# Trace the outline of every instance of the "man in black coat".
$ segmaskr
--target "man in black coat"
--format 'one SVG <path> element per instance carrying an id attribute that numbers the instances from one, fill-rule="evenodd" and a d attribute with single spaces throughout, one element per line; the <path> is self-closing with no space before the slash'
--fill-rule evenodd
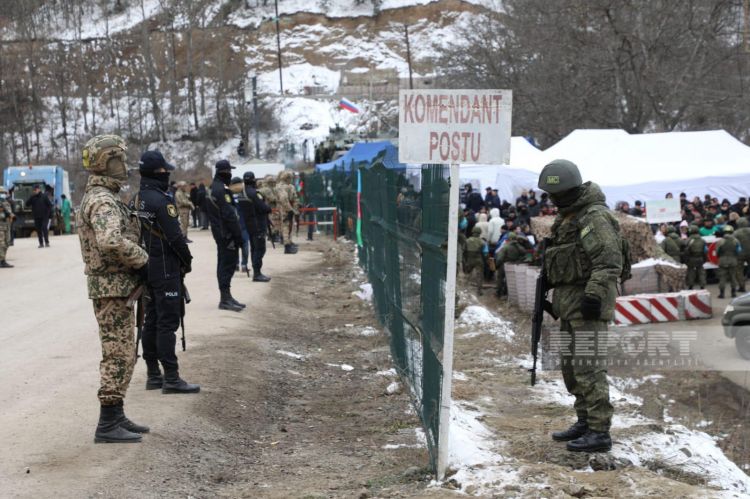
<path id="1" fill-rule="evenodd" d="M 170 172 L 175 168 L 165 160 L 160 151 L 156 150 L 143 153 L 139 162 L 140 190 L 133 202 L 141 224 L 141 240 L 149 256 L 144 277 L 147 283 L 148 297 L 146 301 L 142 339 L 143 357 L 147 365 L 147 390 L 162 388 L 162 393 L 198 393 L 201 386 L 188 383 L 180 378 L 178 362 L 175 350 L 176 332 L 184 315 L 184 299 L 183 276 L 191 271 L 192 256 L 180 227 L 177 208 L 168 193 Z M 165 369 L 163 379 L 158 363 Z"/>
<path id="2" fill-rule="evenodd" d="M 48 227 L 50 218 L 52 213 L 53 205 L 48 196 L 42 192 L 39 186 L 35 185 L 33 188 L 33 195 L 25 202 L 26 206 L 31 208 L 35 226 L 39 242 L 38 248 L 49 247 Z"/>
<path id="3" fill-rule="evenodd" d="M 268 217 L 272 210 L 257 190 L 254 172 L 247 172 L 243 175 L 244 191 L 238 195 L 238 206 L 246 227 L 250 243 L 251 260 L 253 271 L 253 282 L 267 282 L 271 279 L 264 275 L 261 271 L 266 248 L 266 238 L 268 227 Z"/>
<path id="4" fill-rule="evenodd" d="M 228 187 L 232 177 L 231 170 L 235 168 L 226 160 L 219 160 L 215 166 L 215 176 L 206 199 L 206 205 L 211 227 L 212 234 L 217 245 L 217 276 L 220 293 L 219 309 L 241 312 L 246 306 L 240 303 L 232 297 L 230 290 L 231 279 L 238 261 L 239 251 L 243 244 L 243 240 L 234 198 Z"/>

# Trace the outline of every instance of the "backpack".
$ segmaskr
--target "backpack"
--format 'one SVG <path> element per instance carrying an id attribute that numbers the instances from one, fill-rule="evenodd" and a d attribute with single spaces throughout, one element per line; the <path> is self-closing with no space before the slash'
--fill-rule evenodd
<path id="1" fill-rule="evenodd" d="M 610 220 L 616 233 L 618 234 L 620 242 L 620 248 L 622 264 L 620 276 L 619 277 L 620 283 L 623 283 L 632 278 L 632 261 L 629 241 L 621 235 L 619 224 L 611 215 Z M 609 212 L 609 208 L 602 205 L 591 205 L 587 211 L 577 218 L 577 221 L 584 216 L 594 211 L 600 211 L 604 210 Z M 582 228 L 579 223 L 579 234 Z"/>

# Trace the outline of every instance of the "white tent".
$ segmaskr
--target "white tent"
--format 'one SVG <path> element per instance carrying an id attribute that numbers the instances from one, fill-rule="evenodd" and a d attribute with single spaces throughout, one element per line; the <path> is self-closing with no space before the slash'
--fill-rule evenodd
<path id="1" fill-rule="evenodd" d="M 284 164 L 280 163 L 270 163 L 257 159 L 253 159 L 245 162 L 232 162 L 232 166 L 237 167 L 232 172 L 232 176 L 242 178 L 243 174 L 248 171 L 252 171 L 256 178 L 261 178 L 267 175 L 271 175 L 275 176 L 285 168 Z"/>
<path id="2" fill-rule="evenodd" d="M 571 160 L 579 166 L 583 179 L 595 181 L 603 188 L 610 206 L 619 200 L 632 203 L 636 200 L 662 199 L 667 192 L 672 192 L 676 198 L 680 192 L 685 192 L 689 198 L 706 194 L 735 201 L 739 196 L 747 196 L 750 192 L 750 148 L 739 141 L 723 130 L 695 132 L 673 132 L 630 135 L 621 130 L 576 130 L 555 145 L 542 152 L 536 165 L 526 166 L 539 172 L 544 164 L 559 158 Z"/>

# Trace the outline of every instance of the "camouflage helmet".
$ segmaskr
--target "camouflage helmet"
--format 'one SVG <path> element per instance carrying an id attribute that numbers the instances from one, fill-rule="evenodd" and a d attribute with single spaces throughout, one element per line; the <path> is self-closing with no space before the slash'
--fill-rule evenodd
<path id="1" fill-rule="evenodd" d="M 743 217 L 741 217 L 736 221 L 737 228 L 745 228 L 749 226 L 750 224 L 747 218 Z"/>
<path id="2" fill-rule="evenodd" d="M 274 187 L 276 184 L 276 179 L 273 175 L 269 175 L 265 177 L 264 178 L 264 184 L 270 187 Z"/>
<path id="3" fill-rule="evenodd" d="M 278 180 L 285 183 L 290 183 L 293 178 L 293 173 L 288 170 L 284 170 L 279 173 Z"/>
<path id="4" fill-rule="evenodd" d="M 567 191 L 582 185 L 582 178 L 579 169 L 573 162 L 562 159 L 557 159 L 546 165 L 540 174 L 538 184 L 539 188 L 551 194 L 555 194 Z"/>
<path id="5" fill-rule="evenodd" d="M 480 236 L 482 232 L 480 227 L 474 226 L 472 230 L 472 236 Z"/>
<path id="6" fill-rule="evenodd" d="M 514 240 L 518 238 L 518 234 L 514 231 L 512 231 L 508 233 L 508 239 L 510 240 Z"/>
<path id="7" fill-rule="evenodd" d="M 690 225 L 689 230 L 689 234 L 698 234 L 699 232 L 699 227 L 696 225 Z"/>
<path id="8" fill-rule="evenodd" d="M 113 158 L 119 158 L 124 164 L 126 161 L 127 144 L 122 137 L 115 135 L 100 135 L 92 138 L 86 143 L 82 151 L 82 166 L 88 171 L 94 173 L 104 173 L 107 169 L 107 163 Z"/>
<path id="9" fill-rule="evenodd" d="M 730 225 L 726 224 L 722 229 L 724 233 L 733 233 L 734 231 L 734 227 Z"/>
<path id="10" fill-rule="evenodd" d="M 668 225 L 667 228 L 667 234 L 671 234 L 676 233 L 676 230 L 674 226 L 672 225 Z"/>

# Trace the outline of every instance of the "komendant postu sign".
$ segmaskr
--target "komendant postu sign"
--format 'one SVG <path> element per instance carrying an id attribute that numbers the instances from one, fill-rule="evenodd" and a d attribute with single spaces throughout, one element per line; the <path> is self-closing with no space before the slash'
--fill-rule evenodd
<path id="1" fill-rule="evenodd" d="M 512 90 L 401 90 L 399 97 L 399 160 L 403 163 L 424 163 L 447 164 L 451 163 L 487 165 L 508 164 L 510 157 L 511 118 L 512 112 Z"/>

